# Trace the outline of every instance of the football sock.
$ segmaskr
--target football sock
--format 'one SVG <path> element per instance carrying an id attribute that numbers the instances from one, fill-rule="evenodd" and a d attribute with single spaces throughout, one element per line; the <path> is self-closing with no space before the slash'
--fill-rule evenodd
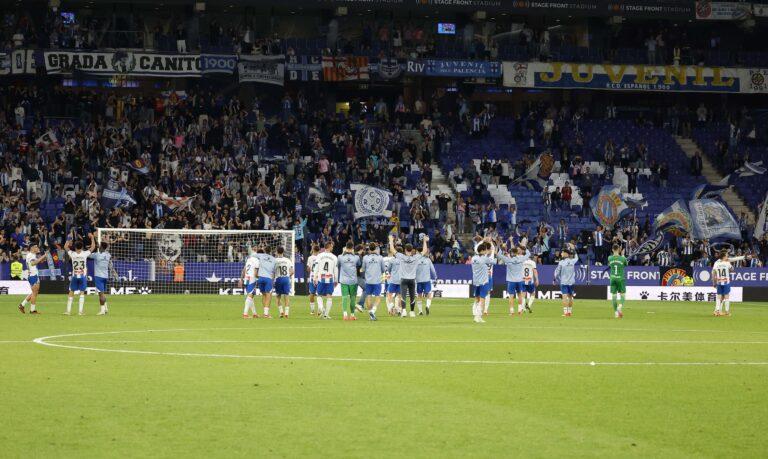
<path id="1" fill-rule="evenodd" d="M 79 307 L 79 313 L 82 314 L 84 313 L 84 306 L 85 298 L 84 294 L 81 294 L 79 298 L 78 309 Z"/>
<path id="2" fill-rule="evenodd" d="M 431 306 L 432 298 L 427 298 L 426 302 L 426 306 L 427 310 L 429 310 Z"/>
<path id="3" fill-rule="evenodd" d="M 318 314 L 322 315 L 323 314 L 324 306 L 323 300 L 320 296 L 316 299 L 317 303 L 317 310 Z"/>
<path id="4" fill-rule="evenodd" d="M 269 314 L 269 309 L 271 309 L 267 306 L 264 306 L 263 309 L 263 314 L 266 316 L 270 315 Z"/>
<path id="5" fill-rule="evenodd" d="M 724 301 L 724 306 L 726 314 L 727 313 L 729 313 L 730 309 L 730 300 L 728 299 Z"/>
<path id="6" fill-rule="evenodd" d="M 612 304 L 614 311 L 617 311 L 618 305 L 617 298 L 616 294 L 612 294 Z"/>
<path id="7" fill-rule="evenodd" d="M 625 302 L 625 296 L 626 295 L 622 294 L 620 296 L 620 301 L 618 307 L 618 311 L 621 311 Z"/>
<path id="8" fill-rule="evenodd" d="M 289 315 L 290 306 L 289 308 L 289 306 L 285 306 L 284 309 L 284 313 L 286 317 Z"/>
<path id="9" fill-rule="evenodd" d="M 374 314 L 376 314 L 377 309 L 377 305 L 374 303 L 375 304 L 371 307 L 370 311 Z"/>
<path id="10" fill-rule="evenodd" d="M 327 300 L 326 306 L 324 310 L 325 315 L 328 316 L 329 316 L 333 305 L 333 299 L 329 297 Z"/>
<path id="11" fill-rule="evenodd" d="M 246 298 L 244 304 L 243 315 L 245 316 L 250 314 L 251 308 L 251 304 L 252 300 L 250 296 L 246 296 Z"/>
<path id="12" fill-rule="evenodd" d="M 22 306 L 26 306 L 27 302 L 28 304 L 28 299 L 26 297 L 22 300 L 21 304 Z"/>
<path id="13" fill-rule="evenodd" d="M 529 308 L 532 308 L 534 301 L 534 297 L 532 293 L 528 298 L 528 304 Z"/>
<path id="14" fill-rule="evenodd" d="M 718 312 L 721 310 L 721 300 L 718 296 L 718 298 L 716 298 L 716 306 L 715 311 Z"/>
<path id="15" fill-rule="evenodd" d="M 420 300 L 418 300 L 417 303 L 417 308 L 419 313 L 422 313 L 423 311 L 422 305 L 422 301 Z"/>
<path id="16" fill-rule="evenodd" d="M 36 311 L 36 305 L 35 303 L 31 303 L 30 306 L 30 311 Z"/>
<path id="17" fill-rule="evenodd" d="M 317 304 L 313 301 L 311 301 L 310 304 L 310 313 L 314 313 L 315 311 L 315 304 Z"/>
<path id="18" fill-rule="evenodd" d="M 283 315 L 284 313 L 284 309 L 282 305 L 278 305 L 278 310 L 280 315 Z"/>
<path id="19" fill-rule="evenodd" d="M 66 312 L 69 313 L 71 312 L 71 309 L 73 301 L 73 297 L 68 297 L 67 303 L 67 307 Z"/>

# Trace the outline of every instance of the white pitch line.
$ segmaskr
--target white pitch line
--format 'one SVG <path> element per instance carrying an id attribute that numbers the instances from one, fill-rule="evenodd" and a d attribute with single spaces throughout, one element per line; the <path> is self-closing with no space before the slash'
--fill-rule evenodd
<path id="1" fill-rule="evenodd" d="M 323 344 L 343 344 L 348 343 L 371 344 L 510 344 L 545 344 L 549 343 L 556 344 L 711 344 L 715 345 L 728 344 L 738 344 L 767 345 L 768 341 L 705 341 L 683 340 L 67 340 L 63 341 L 56 341 L 56 344 L 112 343 L 138 343 L 187 344 L 191 343 L 210 344 Z"/>
<path id="2" fill-rule="evenodd" d="M 30 340 L 2 340 L 1 342 L 0 340 L 0 344 L 21 344 L 23 343 L 30 344 L 34 342 Z"/>
<path id="3" fill-rule="evenodd" d="M 54 335 L 44 337 L 34 338 L 34 343 L 50 347 L 101 352 L 128 354 L 170 356 L 245 359 L 318 361 L 343 362 L 392 363 L 415 364 L 468 364 L 491 365 L 531 365 L 554 366 L 692 366 L 767 366 L 768 362 L 626 362 L 617 362 L 545 361 L 511 361 L 489 360 L 452 360 L 430 359 L 394 359 L 372 358 L 353 358 L 301 356 L 248 355 L 230 354 L 198 353 L 149 351 L 118 349 L 109 349 L 77 346 L 48 342 L 50 339 L 89 335 L 128 333 L 116 331 L 113 332 L 97 332 L 76 334 Z M 130 331 L 130 333 L 139 333 L 142 331 Z"/>

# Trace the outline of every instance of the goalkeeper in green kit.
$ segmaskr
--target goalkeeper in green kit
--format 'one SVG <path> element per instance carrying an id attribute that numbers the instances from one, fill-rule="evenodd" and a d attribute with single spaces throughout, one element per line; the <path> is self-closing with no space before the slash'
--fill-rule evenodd
<path id="1" fill-rule="evenodd" d="M 610 292 L 612 296 L 612 300 L 615 318 L 623 318 L 622 310 L 625 300 L 626 289 L 625 268 L 628 264 L 627 258 L 620 254 L 622 250 L 621 245 L 614 244 L 612 248 L 613 254 L 608 257 L 608 261 L 610 285 Z M 617 293 L 620 294 L 620 301 L 617 303 Z"/>

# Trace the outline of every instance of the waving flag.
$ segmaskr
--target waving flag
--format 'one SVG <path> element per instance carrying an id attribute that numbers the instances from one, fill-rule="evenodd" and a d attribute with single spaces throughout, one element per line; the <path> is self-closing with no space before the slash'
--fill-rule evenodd
<path id="1" fill-rule="evenodd" d="M 722 197 L 723 193 L 730 188 L 730 185 L 724 184 L 703 184 L 696 187 L 693 192 L 691 198 L 692 200 L 701 199 L 713 199 L 718 197 Z"/>
<path id="2" fill-rule="evenodd" d="M 643 242 L 627 255 L 627 258 L 631 258 L 655 252 L 661 247 L 665 240 L 665 234 L 662 232 L 658 232 L 654 237 L 650 237 Z"/>
<path id="3" fill-rule="evenodd" d="M 759 161 L 755 162 L 747 162 L 741 167 L 737 169 L 731 174 L 724 177 L 717 185 L 728 185 L 735 178 L 747 177 L 757 175 L 761 175 L 765 174 L 768 169 L 762 166 L 763 161 Z"/>
<path id="4" fill-rule="evenodd" d="M 144 160 L 140 159 L 136 159 L 131 161 L 127 164 L 129 168 L 142 175 L 145 175 L 149 173 L 149 166 Z"/>
<path id="5" fill-rule="evenodd" d="M 741 235 L 738 223 L 724 203 L 720 201 L 712 199 L 701 199 L 688 202 L 693 229 L 693 236 L 698 239 L 711 239 L 718 238 L 741 239 Z"/>
<path id="6" fill-rule="evenodd" d="M 305 204 L 304 205 L 304 213 L 321 213 L 329 211 L 333 204 L 327 192 L 320 188 L 314 186 L 310 186 L 307 191 Z"/>
<path id="7" fill-rule="evenodd" d="M 679 236 L 692 233 L 692 226 L 691 215 L 688 209 L 687 203 L 683 200 L 678 200 L 669 207 L 657 215 L 653 225 L 653 229 L 654 233 L 660 232 L 673 234 Z"/>
<path id="8" fill-rule="evenodd" d="M 129 207 L 137 203 L 121 179 L 122 173 L 118 168 L 113 167 L 110 170 L 109 178 L 102 192 L 101 203 L 102 207 L 109 209 L 115 207 Z"/>
<path id="9" fill-rule="evenodd" d="M 547 185 L 553 170 L 554 164 L 554 157 L 548 152 L 543 152 L 520 178 L 516 179 L 514 183 L 526 186 L 531 189 L 539 191 L 543 190 Z"/>
<path id="10" fill-rule="evenodd" d="M 625 199 L 619 187 L 615 185 L 608 185 L 602 187 L 598 194 L 593 197 L 590 203 L 595 220 L 605 227 L 609 228 L 613 227 L 616 223 L 630 213 L 633 208 L 642 207 L 645 201 L 632 200 L 632 208 Z"/>
<path id="11" fill-rule="evenodd" d="M 348 81 L 369 80 L 370 76 L 370 71 L 368 57 L 360 56 L 323 56 L 322 66 L 323 72 L 323 79 L 327 82 Z"/>
<path id="12" fill-rule="evenodd" d="M 390 207 L 392 195 L 389 191 L 374 187 L 360 184 L 352 184 L 350 187 L 354 195 L 353 200 L 355 207 L 355 219 L 370 217 L 384 217 L 389 218 L 392 214 Z"/>
<path id="13" fill-rule="evenodd" d="M 763 201 L 761 210 L 756 223 L 754 231 L 754 238 L 759 239 L 766 233 L 768 233 L 768 192 Z"/>
<path id="14" fill-rule="evenodd" d="M 158 199 L 162 205 L 169 209 L 172 213 L 182 209 L 191 210 L 192 208 L 192 204 L 196 196 L 184 197 L 172 197 L 167 194 L 154 188 L 153 193 Z"/>
<path id="15" fill-rule="evenodd" d="M 58 149 L 60 145 L 57 138 L 56 134 L 51 130 L 46 131 L 46 132 L 36 139 L 36 145 Z"/>

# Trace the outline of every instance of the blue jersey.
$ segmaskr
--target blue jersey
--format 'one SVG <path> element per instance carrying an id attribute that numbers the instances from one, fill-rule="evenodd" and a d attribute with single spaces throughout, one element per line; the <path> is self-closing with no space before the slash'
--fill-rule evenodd
<path id="1" fill-rule="evenodd" d="M 344 253 L 338 257 L 339 269 L 339 283 L 349 285 L 357 283 L 357 268 L 360 264 L 360 257 L 357 255 L 349 253 Z"/>
<path id="2" fill-rule="evenodd" d="M 488 264 L 495 264 L 495 258 L 491 256 L 479 255 L 474 255 L 471 259 L 471 263 L 473 283 L 475 286 L 488 284 L 489 280 Z"/>
<path id="3" fill-rule="evenodd" d="M 274 276 L 275 258 L 271 255 L 264 253 L 257 253 L 254 255 L 259 261 L 258 277 L 271 278 Z"/>
<path id="4" fill-rule="evenodd" d="M 575 266 L 578 262 L 578 258 L 567 258 L 559 261 L 554 274 L 554 278 L 558 279 L 561 285 L 575 285 Z"/>
<path id="5" fill-rule="evenodd" d="M 415 253 L 411 255 L 406 255 L 402 253 L 397 253 L 396 256 L 400 263 L 400 275 L 401 279 L 408 280 L 414 280 L 416 277 L 417 262 L 423 257 L 420 253 Z"/>
<path id="6" fill-rule="evenodd" d="M 401 284 L 400 265 L 400 261 L 396 258 L 393 257 L 385 266 L 386 270 L 390 275 L 389 282 L 391 284 Z"/>
<path id="7" fill-rule="evenodd" d="M 417 283 L 429 282 L 430 280 L 437 279 L 436 271 L 432 262 L 428 257 L 422 257 L 417 263 L 416 275 L 415 279 Z"/>
<path id="8" fill-rule="evenodd" d="M 363 257 L 362 266 L 364 271 L 365 281 L 366 284 L 380 284 L 382 279 L 382 275 L 385 270 L 384 262 L 382 256 L 378 254 L 368 254 Z"/>
<path id="9" fill-rule="evenodd" d="M 109 265 L 111 258 L 111 254 L 108 252 L 97 252 L 90 255 L 90 256 L 94 261 L 94 276 L 106 279 L 110 278 L 109 277 Z"/>
<path id="10" fill-rule="evenodd" d="M 498 254 L 498 259 L 506 265 L 506 282 L 523 282 L 523 263 L 529 259 L 529 255 L 509 256 L 502 254 Z"/>

